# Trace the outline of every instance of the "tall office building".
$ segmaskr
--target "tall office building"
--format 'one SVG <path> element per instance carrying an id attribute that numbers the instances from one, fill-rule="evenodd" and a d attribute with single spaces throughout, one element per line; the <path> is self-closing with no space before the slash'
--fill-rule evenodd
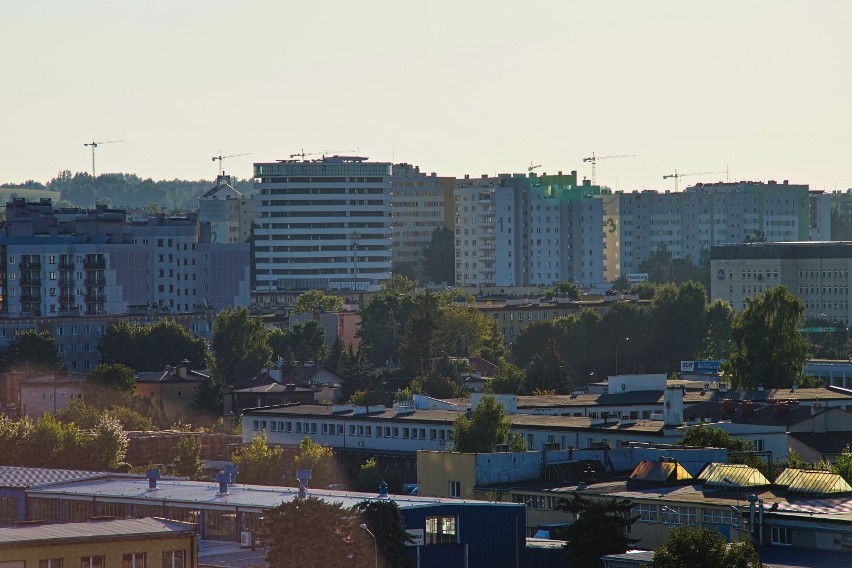
<path id="1" fill-rule="evenodd" d="M 391 275 L 391 163 L 369 162 L 363 157 L 333 156 L 315 160 L 287 160 L 254 164 L 257 194 L 254 247 L 255 284 L 259 290 L 339 289 L 377 290 Z"/>
<path id="2" fill-rule="evenodd" d="M 587 181 L 578 186 L 575 172 L 565 175 L 560 172 L 555 175 L 515 174 L 457 180 L 455 194 L 456 282 L 463 285 L 527 286 L 532 285 L 548 286 L 560 281 L 576 282 L 585 288 L 603 282 L 605 256 L 604 252 L 603 197 L 608 191 L 592 185 Z"/>
<path id="3" fill-rule="evenodd" d="M 607 279 L 612 280 L 620 275 L 638 272 L 640 264 L 663 245 L 674 258 L 689 258 L 696 264 L 709 254 L 710 247 L 719 244 L 759 240 L 771 242 L 808 240 L 811 226 L 808 185 L 770 182 L 748 182 L 699 184 L 679 192 L 646 191 L 616 194 L 604 200 L 607 250 L 613 250 L 619 261 L 617 266 L 608 258 Z M 821 211 L 819 235 L 830 229 L 830 218 L 825 219 L 824 208 L 816 207 L 814 211 Z"/>
<path id="4" fill-rule="evenodd" d="M 403 163 L 393 165 L 391 206 L 392 224 L 392 253 L 393 273 L 408 273 L 421 282 L 425 279 L 423 250 L 430 244 L 434 230 L 443 227 L 452 228 L 452 223 L 447 223 L 445 212 L 447 199 L 451 199 L 454 179 L 430 174 L 421 173 L 418 167 Z"/>

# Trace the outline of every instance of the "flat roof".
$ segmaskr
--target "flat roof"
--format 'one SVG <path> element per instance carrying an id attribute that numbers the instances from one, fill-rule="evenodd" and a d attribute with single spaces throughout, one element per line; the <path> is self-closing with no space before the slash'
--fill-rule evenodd
<path id="1" fill-rule="evenodd" d="M 33 526 L 19 526 L 0 529 L 0 544 L 7 546 L 34 546 L 76 540 L 83 540 L 87 542 L 121 537 L 137 539 L 152 537 L 194 535 L 196 531 L 191 524 L 155 518 L 103 520 L 80 523 L 52 524 Z"/>
<path id="2" fill-rule="evenodd" d="M 0 466 L 0 488 L 26 488 L 43 485 L 108 477 L 110 473 L 106 472 L 84 471 L 61 469 L 33 468 L 28 467 Z"/>
<path id="3" fill-rule="evenodd" d="M 105 499 L 111 501 L 117 500 L 142 504 L 149 502 L 159 504 L 167 502 L 174 506 L 230 509 L 234 507 L 245 509 L 266 510 L 298 498 L 299 492 L 296 487 L 249 485 L 237 484 L 228 486 L 228 493 L 223 495 L 218 494 L 218 483 L 175 480 L 158 480 L 158 489 L 148 489 L 148 480 L 143 478 L 109 478 L 30 489 L 27 493 L 31 497 L 46 496 L 71 499 Z M 513 503 L 492 503 L 484 501 L 404 495 L 391 495 L 391 499 L 402 509 L 446 505 L 474 505 L 519 506 Z M 330 502 L 340 502 L 345 507 L 350 507 L 366 500 L 378 500 L 378 494 L 320 489 L 308 489 L 308 495 Z"/>

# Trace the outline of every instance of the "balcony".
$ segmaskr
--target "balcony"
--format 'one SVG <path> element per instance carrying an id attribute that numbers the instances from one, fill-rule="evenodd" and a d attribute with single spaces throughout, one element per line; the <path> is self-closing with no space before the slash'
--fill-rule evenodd
<path id="1" fill-rule="evenodd" d="M 106 285 L 106 280 L 104 276 L 90 276 L 85 279 L 85 285 L 88 287 L 96 286 L 97 287 L 101 287 Z"/>
<path id="2" fill-rule="evenodd" d="M 106 295 L 104 294 L 90 293 L 85 295 L 86 302 L 106 302 Z"/>
<path id="3" fill-rule="evenodd" d="M 106 263 L 105 258 L 101 257 L 93 258 L 89 258 L 87 257 L 84 261 L 83 265 L 85 270 L 104 270 L 106 267 Z"/>
<path id="4" fill-rule="evenodd" d="M 37 294 L 26 293 L 20 296 L 22 303 L 40 302 L 41 296 Z"/>
<path id="5" fill-rule="evenodd" d="M 41 270 L 41 265 L 40 260 L 36 259 L 34 260 L 22 260 L 19 264 L 19 268 L 23 270 Z"/>
<path id="6" fill-rule="evenodd" d="M 75 263 L 72 261 L 60 261 L 58 264 L 58 269 L 61 271 L 75 270 Z"/>
<path id="7" fill-rule="evenodd" d="M 22 286 L 39 286 L 41 282 L 39 274 L 34 275 L 26 273 L 21 275 L 20 281 Z"/>

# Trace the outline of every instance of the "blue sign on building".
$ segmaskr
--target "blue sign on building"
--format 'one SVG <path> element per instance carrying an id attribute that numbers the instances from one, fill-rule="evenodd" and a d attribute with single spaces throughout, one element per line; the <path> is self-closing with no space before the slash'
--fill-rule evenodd
<path id="1" fill-rule="evenodd" d="M 694 361 L 681 361 L 681 372 L 707 374 L 714 374 L 720 372 L 721 361 L 717 360 L 698 360 Z"/>

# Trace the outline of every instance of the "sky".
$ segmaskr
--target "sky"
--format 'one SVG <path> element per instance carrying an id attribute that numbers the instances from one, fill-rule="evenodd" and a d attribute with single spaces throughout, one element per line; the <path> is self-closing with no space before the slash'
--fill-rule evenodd
<path id="1" fill-rule="evenodd" d="M 47 181 L 62 170 L 91 171 L 91 152 L 84 142 L 121 140 L 96 148 L 96 172 L 126 172 L 156 179 L 213 179 L 218 171 L 212 156 L 251 153 L 225 160 L 225 170 L 240 178 L 251 177 L 252 163 L 276 161 L 299 151 L 356 154 L 378 161 L 409 162 L 437 175 L 455 176 L 521 172 L 536 164 L 538 173 L 577 170 L 581 177 L 592 177 L 588 156 L 634 155 L 597 161 L 597 182 L 624 191 L 644 189 L 675 190 L 674 180 L 662 176 L 680 172 L 679 188 L 699 181 L 786 180 L 828 190 L 852 188 L 852 33 L 852 3 L 847 0 L 583 1 L 374 1 L 124 0 L 0 0 L 0 182 Z"/>

